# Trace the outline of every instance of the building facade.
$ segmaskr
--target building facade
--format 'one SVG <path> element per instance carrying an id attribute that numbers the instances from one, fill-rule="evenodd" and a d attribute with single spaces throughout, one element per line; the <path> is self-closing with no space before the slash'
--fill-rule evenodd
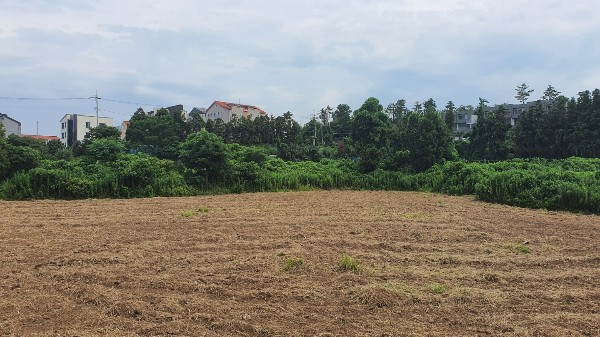
<path id="1" fill-rule="evenodd" d="M 492 106 L 484 106 L 483 111 L 485 115 L 502 107 L 506 110 L 506 120 L 513 126 L 515 126 L 522 113 L 533 107 L 540 103 L 545 112 L 551 110 L 553 101 L 549 100 L 540 100 L 522 104 L 503 104 Z M 472 110 L 464 110 L 455 112 L 455 131 L 461 133 L 469 133 L 476 124 L 478 119 L 477 112 Z"/>
<path id="2" fill-rule="evenodd" d="M 85 136 L 89 131 L 92 128 L 102 125 L 109 126 L 113 126 L 113 119 L 109 117 L 101 117 L 72 114 L 66 114 L 61 120 L 61 141 L 67 146 L 72 146 L 77 141 L 83 141 Z"/>
<path id="3" fill-rule="evenodd" d="M 13 135 L 13 134 L 18 136 L 21 135 L 21 123 L 5 114 L 0 114 L 0 124 L 4 125 L 5 132 L 5 136 L 8 137 L 9 135 Z"/>
<path id="4" fill-rule="evenodd" d="M 257 117 L 261 116 L 265 116 L 268 114 L 261 109 L 255 106 L 243 104 L 223 102 L 221 101 L 214 101 L 211 105 L 206 111 L 206 120 L 213 120 L 220 119 L 227 123 L 231 121 L 233 117 L 242 118 L 248 118 L 252 120 Z"/>

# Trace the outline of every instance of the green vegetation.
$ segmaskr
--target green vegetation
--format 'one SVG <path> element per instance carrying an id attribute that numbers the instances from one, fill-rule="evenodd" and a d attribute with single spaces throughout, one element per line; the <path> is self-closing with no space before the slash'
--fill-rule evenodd
<path id="1" fill-rule="evenodd" d="M 321 189 L 348 189 L 426 191 L 458 195 L 474 195 L 480 200 L 524 207 L 595 213 L 600 214 L 600 136 L 600 90 L 581 92 L 577 99 L 566 99 L 550 86 L 543 95 L 555 101 L 547 112 L 539 105 L 524 112 L 513 129 L 506 120 L 503 108 L 484 113 L 484 99 L 480 98 L 478 107 L 455 107 L 451 101 L 439 112 L 432 98 L 408 108 L 404 99 L 384 107 L 372 96 L 354 113 L 348 105 L 341 104 L 334 110 L 328 106 L 304 126 L 299 126 L 290 111 L 278 117 L 262 116 L 254 119 L 234 118 L 228 124 L 218 119 L 205 122 L 197 115 L 186 122 L 180 113 L 163 109 L 150 116 L 139 108 L 132 117 L 125 141 L 120 140 L 117 128 L 104 126 L 91 129 L 85 140 L 67 148 L 57 141 L 47 142 L 13 136 L 6 138 L 0 126 L 0 198 L 14 200 L 43 199 L 124 198 Z M 479 120 L 467 140 L 460 137 L 452 141 L 452 119 L 454 114 L 470 109 L 478 111 Z"/>
<path id="2" fill-rule="evenodd" d="M 530 247 L 526 245 L 522 244 L 518 244 L 520 245 L 516 245 L 515 248 L 517 251 L 517 252 L 526 254 L 530 253 Z"/>
<path id="3" fill-rule="evenodd" d="M 439 284 L 432 284 L 430 287 L 430 291 L 435 294 L 443 294 L 446 290 L 446 289 L 443 285 Z"/>
<path id="4" fill-rule="evenodd" d="M 351 256 L 346 254 L 343 254 L 340 261 L 339 266 L 340 270 L 345 271 L 350 271 L 356 273 L 358 272 L 360 268 L 357 260 Z"/>
<path id="5" fill-rule="evenodd" d="M 182 212 L 182 216 L 185 217 L 189 218 L 195 216 L 196 214 L 196 212 L 190 210 L 186 210 Z"/>
<path id="6" fill-rule="evenodd" d="M 283 269 L 286 271 L 289 271 L 299 269 L 304 263 L 302 259 L 300 258 L 293 258 L 287 257 L 284 261 L 284 265 Z"/>

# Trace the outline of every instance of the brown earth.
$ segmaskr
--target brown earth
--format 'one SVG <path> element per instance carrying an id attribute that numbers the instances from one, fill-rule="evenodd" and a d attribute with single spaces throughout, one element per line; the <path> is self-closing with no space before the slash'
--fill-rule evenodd
<path id="1" fill-rule="evenodd" d="M 483 203 L 469 198 L 420 193 L 390 192 L 321 191 L 213 196 L 208 197 L 113 200 L 0 202 L 0 335 L 9 336 L 499 336 L 600 336 L 600 216 L 530 210 Z M 359 261 L 359 272 L 340 270 L 340 260 L 344 252 Z M 285 260 L 303 263 L 285 271 Z"/>

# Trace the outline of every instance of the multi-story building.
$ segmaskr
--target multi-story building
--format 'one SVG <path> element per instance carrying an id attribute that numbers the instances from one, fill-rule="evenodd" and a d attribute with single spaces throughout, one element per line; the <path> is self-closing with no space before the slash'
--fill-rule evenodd
<path id="1" fill-rule="evenodd" d="M 5 136 L 7 137 L 12 134 L 16 135 L 20 135 L 21 133 L 21 123 L 5 114 L 0 113 L 0 124 L 4 125 L 5 132 Z"/>
<path id="2" fill-rule="evenodd" d="M 226 123 L 230 122 L 233 117 L 242 118 L 246 118 L 253 119 L 260 116 L 265 116 L 268 114 L 261 109 L 255 106 L 243 104 L 223 102 L 221 101 L 214 101 L 211 105 L 206 111 L 206 120 L 212 120 L 221 119 Z"/>
<path id="3" fill-rule="evenodd" d="M 553 100 L 540 100 L 521 104 L 503 104 L 492 106 L 484 106 L 483 111 L 486 115 L 491 112 L 496 110 L 502 106 L 506 111 L 506 120 L 513 126 L 516 124 L 522 113 L 535 106 L 539 103 L 545 111 L 549 111 L 552 107 Z M 472 131 L 472 128 L 476 125 L 478 118 L 477 112 L 473 110 L 463 110 L 455 112 L 455 126 L 454 131 L 462 133 L 467 133 Z"/>
<path id="4" fill-rule="evenodd" d="M 72 146 L 77 141 L 83 141 L 85 136 L 89 131 L 89 129 L 102 125 L 109 126 L 113 126 L 113 119 L 109 117 L 103 117 L 89 116 L 74 114 L 66 114 L 61 120 L 61 141 L 67 146 Z"/>

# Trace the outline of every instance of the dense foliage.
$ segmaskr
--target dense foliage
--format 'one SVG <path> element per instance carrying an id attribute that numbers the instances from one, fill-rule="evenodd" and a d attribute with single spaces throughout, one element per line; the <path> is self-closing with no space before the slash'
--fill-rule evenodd
<path id="1" fill-rule="evenodd" d="M 63 199 L 98 198 L 121 198 L 314 189 L 372 189 L 429 191 L 463 195 L 473 195 L 482 200 L 529 207 L 600 213 L 600 159 L 587 159 L 574 157 L 599 157 L 600 91 L 581 92 L 577 100 L 554 96 L 552 109 L 546 111 L 539 105 L 523 113 L 513 129 L 506 119 L 506 111 L 500 108 L 485 114 L 480 98 L 478 123 L 471 134 L 453 139 L 452 118 L 462 107 L 456 108 L 451 101 L 439 112 L 433 99 L 416 104 L 411 111 L 402 99 L 384 108 L 375 97 L 370 98 L 354 113 L 346 104 L 324 108 L 302 127 L 289 111 L 280 117 L 234 118 L 228 123 L 218 120 L 204 121 L 198 114 L 186 120 L 176 111 L 160 110 L 151 115 L 138 108 L 131 119 L 125 142 L 121 140 L 117 129 L 104 126 L 90 130 L 84 141 L 68 149 L 57 141 L 46 142 L 13 136 L 6 138 L 0 125 L 0 199 L 58 198 Z"/>

